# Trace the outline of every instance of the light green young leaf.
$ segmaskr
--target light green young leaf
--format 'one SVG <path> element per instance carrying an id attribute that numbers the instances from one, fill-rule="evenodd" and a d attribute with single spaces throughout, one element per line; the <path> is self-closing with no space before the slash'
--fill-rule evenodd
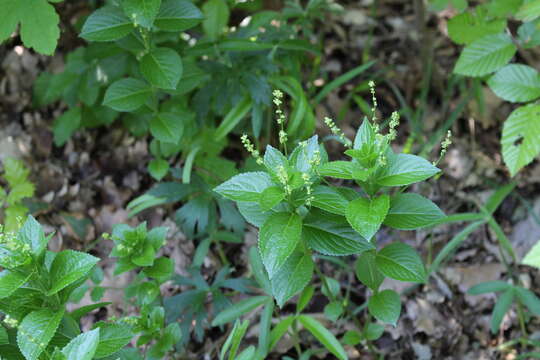
<path id="1" fill-rule="evenodd" d="M 248 347 L 239 354 L 234 360 L 251 360 L 255 358 L 255 354 L 256 348 L 252 345 L 251 345 Z"/>
<path id="2" fill-rule="evenodd" d="M 9 193 L 5 200 L 8 205 L 15 205 L 21 202 L 22 199 L 32 197 L 34 193 L 35 187 L 32 183 L 26 182 L 25 183 L 21 183 L 12 188 Z"/>
<path id="3" fill-rule="evenodd" d="M 531 249 L 522 260 L 522 264 L 534 267 L 540 269 L 540 239 Z"/>
<path id="4" fill-rule="evenodd" d="M 453 72 L 458 74 L 475 77 L 484 76 L 497 70 L 507 64 L 514 55 L 517 49 L 509 35 L 505 34 L 496 34 L 482 37 L 464 48 L 457 62 Z"/>
<path id="5" fill-rule="evenodd" d="M 153 136 L 160 141 L 165 143 L 178 144 L 183 135 L 184 129 L 184 125 L 182 119 L 178 115 L 174 113 L 163 112 L 154 116 L 150 121 L 150 131 Z"/>
<path id="6" fill-rule="evenodd" d="M 425 180 L 437 174 L 440 170 L 425 159 L 421 157 L 409 154 L 397 154 L 399 155 L 389 157 L 388 164 L 376 175 L 376 183 L 383 186 L 401 186 L 410 184 Z"/>
<path id="7" fill-rule="evenodd" d="M 273 185 L 269 175 L 264 172 L 247 172 L 235 176 L 215 188 L 214 191 L 231 200 L 238 201 L 247 201 L 258 202 L 260 198 L 260 194 L 267 188 Z"/>
<path id="8" fill-rule="evenodd" d="M 251 311 L 256 308 L 267 303 L 267 302 L 271 301 L 271 298 L 267 296 L 253 296 L 240 301 L 230 306 L 216 315 L 216 316 L 212 322 L 212 326 L 220 326 L 233 321 L 240 318 L 244 314 Z"/>
<path id="9" fill-rule="evenodd" d="M 240 320 L 236 320 L 233 329 L 223 345 L 220 352 L 219 360 L 224 360 L 227 352 L 229 352 L 229 360 L 233 360 L 234 359 L 240 343 L 242 339 L 246 332 L 249 325 L 249 321 L 247 320 L 241 322 Z"/>
<path id="10" fill-rule="evenodd" d="M 27 180 L 29 173 L 29 169 L 25 167 L 24 163 L 22 161 L 9 157 L 3 160 L 4 172 L 4 177 L 8 183 L 10 187 L 15 187 L 17 184 L 29 181 Z"/>
<path id="11" fill-rule="evenodd" d="M 396 326 L 401 310 L 401 304 L 399 294 L 392 290 L 384 290 L 374 294 L 369 298 L 368 303 L 368 309 L 370 314 L 380 321 L 386 323 Z"/>
<path id="12" fill-rule="evenodd" d="M 324 345 L 324 347 L 334 355 L 340 360 L 347 360 L 348 358 L 346 351 L 344 350 L 342 346 L 332 333 L 325 328 L 322 324 L 312 317 L 307 315 L 301 315 L 297 317 L 297 318 L 300 323 L 320 342 Z"/>
<path id="13" fill-rule="evenodd" d="M 144 81 L 133 78 L 125 78 L 115 82 L 107 88 L 104 98 L 103 104 L 117 111 L 124 112 L 130 112 L 136 110 L 146 102 L 150 98 L 151 92 L 151 88 Z"/>
<path id="14" fill-rule="evenodd" d="M 130 342 L 134 335 L 129 326 L 116 323 L 106 323 L 100 322 L 96 324 L 100 332 L 99 342 L 95 354 L 95 358 L 99 359 L 113 354 L 120 350 Z"/>
<path id="15" fill-rule="evenodd" d="M 362 198 L 362 197 L 352 201 L 349 203 L 346 211 L 346 216 L 347 220 L 356 231 L 362 235 L 365 239 L 369 240 L 376 234 L 384 220 L 388 212 L 390 204 L 390 199 L 388 195 L 383 195 L 372 199 Z"/>
<path id="16" fill-rule="evenodd" d="M 536 0 L 532 0 L 523 3 L 516 14 L 516 18 L 524 22 L 529 22 L 534 20 L 540 16 L 540 2 Z"/>
<path id="17" fill-rule="evenodd" d="M 295 316 L 289 316 L 282 318 L 280 322 L 271 330 L 269 351 L 273 349 L 274 347 L 287 331 L 295 320 Z"/>
<path id="18" fill-rule="evenodd" d="M 465 44 L 469 44 L 487 35 L 500 33 L 503 32 L 506 26 L 506 19 L 498 19 L 490 20 L 482 13 L 477 12 L 465 12 L 452 17 L 448 22 L 448 33 L 450 37 L 455 43 L 463 45 Z"/>
<path id="19" fill-rule="evenodd" d="M 341 302 L 336 300 L 337 301 L 332 301 L 325 306 L 324 309 L 324 313 L 325 315 L 330 321 L 335 322 L 337 321 L 339 317 L 343 314 L 343 306 Z"/>
<path id="20" fill-rule="evenodd" d="M 355 266 L 355 272 L 358 279 L 361 282 L 372 290 L 377 291 L 379 287 L 382 283 L 384 281 L 384 277 L 378 269 L 375 261 L 376 255 L 374 251 L 366 251 L 360 255 L 356 261 Z"/>
<path id="21" fill-rule="evenodd" d="M 183 71 L 182 60 L 181 58 L 175 50 L 168 48 L 155 48 L 146 54 L 140 61 L 140 70 L 144 77 L 153 85 L 158 88 L 175 90 L 182 76 Z"/>
<path id="22" fill-rule="evenodd" d="M 27 360 L 37 360 L 46 347 L 49 343 L 57 329 L 63 316 L 64 312 L 63 310 L 55 311 L 48 309 L 34 311 L 25 316 L 18 328 L 17 333 L 17 343 L 20 350 Z"/>
<path id="23" fill-rule="evenodd" d="M 314 187 L 312 191 L 313 200 L 311 201 L 311 205 L 318 208 L 329 212 L 334 214 L 341 215 L 345 215 L 347 208 L 349 204 L 348 200 L 336 189 L 332 187 L 321 185 L 317 185 L 319 186 Z"/>
<path id="24" fill-rule="evenodd" d="M 278 205 L 285 197 L 286 194 L 282 188 L 277 186 L 272 186 L 265 189 L 260 195 L 259 205 L 262 211 L 267 211 L 271 210 L 274 206 Z"/>
<path id="25" fill-rule="evenodd" d="M 63 146 L 71 137 L 75 131 L 79 129 L 81 122 L 81 108 L 77 106 L 78 107 L 73 107 L 54 120 L 53 127 L 54 142 L 56 146 Z"/>
<path id="26" fill-rule="evenodd" d="M 22 41 L 26 47 L 33 48 L 38 52 L 47 55 L 52 55 L 56 47 L 60 32 L 58 25 L 60 19 L 53 6 L 45 0 L 30 1 L 8 0 L 0 0 L 0 31 L 0 43 L 7 39 L 16 29 L 18 23 L 20 23 L 20 33 Z"/>
<path id="27" fill-rule="evenodd" d="M 271 280 L 274 276 L 285 263 L 287 259 L 293 252 L 301 238 L 302 228 L 302 219 L 299 215 L 292 213 L 281 212 L 270 215 L 259 231 L 259 248 L 262 261 Z"/>
<path id="28" fill-rule="evenodd" d="M 137 26 L 141 26 L 149 29 L 151 28 L 158 13 L 160 9 L 161 4 L 161 0 L 124 0 L 122 4 L 124 12 L 128 18 L 132 19 L 133 23 Z"/>
<path id="29" fill-rule="evenodd" d="M 416 251 L 409 245 L 399 242 L 395 242 L 386 246 L 377 253 L 375 261 L 380 272 L 386 276 L 396 280 L 422 283 L 426 281 L 426 274 L 424 266 L 420 257 Z"/>
<path id="30" fill-rule="evenodd" d="M 272 288 L 272 293 L 279 307 L 283 307 L 284 303 L 300 291 L 308 284 L 312 277 L 314 268 L 314 264 L 310 254 L 295 252 L 291 255 L 290 255 L 285 263 L 274 276 L 271 280 Z"/>
<path id="31" fill-rule="evenodd" d="M 349 161 L 332 161 L 321 165 L 318 169 L 319 174 L 322 176 L 326 176 L 341 179 L 353 179 L 353 163 Z"/>
<path id="32" fill-rule="evenodd" d="M 172 276 L 174 269 L 174 262 L 172 259 L 165 257 L 161 257 L 156 259 L 151 267 L 146 267 L 143 271 L 146 276 L 156 279 L 160 281 L 164 281 Z"/>
<path id="33" fill-rule="evenodd" d="M 353 149 L 360 149 L 364 144 L 370 145 L 374 143 L 376 134 L 370 121 L 365 117 L 362 123 L 356 134 L 354 142 Z"/>
<path id="34" fill-rule="evenodd" d="M 276 174 L 279 168 L 283 166 L 286 170 L 288 166 L 288 161 L 286 157 L 277 149 L 271 146 L 272 145 L 267 145 L 263 158 L 264 164 L 268 171 L 273 172 L 271 173 Z"/>
<path id="35" fill-rule="evenodd" d="M 515 102 L 526 102 L 534 100 L 540 97 L 540 75 L 538 71 L 530 66 L 519 64 L 511 64 L 502 68 L 493 75 L 487 82 L 492 91 L 498 96 L 508 101 Z"/>
<path id="36" fill-rule="evenodd" d="M 418 194 L 412 193 L 402 193 L 391 197 L 390 202 L 390 208 L 384 222 L 384 224 L 390 227 L 403 230 L 412 230 L 428 226 L 441 219 L 445 216 L 438 206 L 428 199 Z"/>
<path id="37" fill-rule="evenodd" d="M 311 300 L 314 294 L 315 289 L 313 285 L 309 285 L 304 288 L 300 294 L 296 305 L 297 313 L 301 313 L 309 303 Z"/>
<path id="38" fill-rule="evenodd" d="M 9 270 L 0 271 L 0 299 L 6 298 L 12 294 L 16 290 L 26 283 L 30 277 L 30 274 L 23 274 L 18 272 L 14 272 Z"/>
<path id="39" fill-rule="evenodd" d="M 88 41 L 114 41 L 122 38 L 129 34 L 133 28 L 133 24 L 129 18 L 125 16 L 125 15 L 120 8 L 113 6 L 105 6 L 93 12 L 87 19 L 82 28 L 80 36 Z"/>
<path id="40" fill-rule="evenodd" d="M 498 298 L 492 313 L 491 321 L 490 326 L 492 334 L 496 334 L 499 331 L 500 325 L 504 316 L 508 311 L 513 303 L 514 297 L 514 288 L 509 288 L 503 293 Z"/>
<path id="41" fill-rule="evenodd" d="M 100 332 L 99 328 L 81 334 L 76 337 L 72 340 L 62 349 L 62 353 L 65 355 L 67 360 L 92 360 L 96 351 L 100 337 Z"/>
<path id="42" fill-rule="evenodd" d="M 227 26 L 229 19 L 229 9 L 226 0 L 209 0 L 204 4 L 202 8 L 205 18 L 203 21 L 203 28 L 205 33 L 209 39 L 213 41 L 217 39 L 219 35 L 223 33 L 225 26 Z"/>
<path id="43" fill-rule="evenodd" d="M 51 287 L 48 293 L 49 296 L 54 294 L 61 290 L 72 283 L 87 275 L 92 268 L 99 260 L 99 259 L 88 254 L 71 250 L 64 250 L 57 254 L 51 266 L 50 274 L 51 278 Z"/>
<path id="44" fill-rule="evenodd" d="M 501 141 L 503 158 L 512 176 L 513 176 L 523 167 L 530 163 L 540 152 L 540 141 L 537 140 L 540 138 L 540 105 L 530 104 L 518 108 L 513 111 L 505 122 L 503 128 Z"/>
<path id="45" fill-rule="evenodd" d="M 168 173 L 169 169 L 169 164 L 166 160 L 162 159 L 153 159 L 149 162 L 148 166 L 148 170 L 150 174 L 155 180 L 159 181 Z"/>
<path id="46" fill-rule="evenodd" d="M 154 23 L 160 30 L 176 32 L 184 31 L 195 26 L 204 19 L 204 17 L 200 10 L 191 2 L 182 0 L 163 0 L 160 10 L 154 22 Z"/>
<path id="47" fill-rule="evenodd" d="M 33 255 L 37 257 L 40 257 L 46 249 L 49 237 L 46 237 L 41 226 L 33 216 L 29 215 L 20 230 L 18 231 L 17 236 L 18 240 L 25 244 L 29 245 L 30 248 Z"/>

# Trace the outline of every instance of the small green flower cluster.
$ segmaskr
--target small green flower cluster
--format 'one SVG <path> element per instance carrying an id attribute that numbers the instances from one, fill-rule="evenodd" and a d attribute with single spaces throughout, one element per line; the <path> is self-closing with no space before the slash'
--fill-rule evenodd
<path id="1" fill-rule="evenodd" d="M 254 147 L 247 135 L 248 134 L 243 134 L 241 138 L 242 143 L 246 150 L 247 151 L 256 159 L 257 164 L 261 165 L 263 164 L 263 160 L 260 155 L 260 152 L 254 148 Z"/>

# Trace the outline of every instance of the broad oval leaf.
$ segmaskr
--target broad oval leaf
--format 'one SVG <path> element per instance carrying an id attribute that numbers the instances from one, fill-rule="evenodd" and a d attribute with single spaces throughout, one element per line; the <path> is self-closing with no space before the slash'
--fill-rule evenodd
<path id="1" fill-rule="evenodd" d="M 524 2 L 519 9 L 515 16 L 519 20 L 526 22 L 532 21 L 539 17 L 540 17 L 540 1 L 536 1 L 532 1 Z"/>
<path id="2" fill-rule="evenodd" d="M 120 350 L 130 342 L 134 335 L 129 326 L 116 323 L 110 323 L 99 322 L 96 325 L 100 331 L 99 343 L 98 343 L 95 355 L 96 358 L 102 358 L 115 353 Z"/>
<path id="3" fill-rule="evenodd" d="M 271 280 L 272 290 L 272 294 L 276 300 L 279 307 L 283 306 L 285 302 L 299 292 L 308 284 L 312 277 L 314 269 L 314 264 L 310 254 L 299 252 L 294 252 L 280 269 Z"/>
<path id="4" fill-rule="evenodd" d="M 220 326 L 230 322 L 234 321 L 244 314 L 260 306 L 265 304 L 271 300 L 271 298 L 267 296 L 254 296 L 240 301 L 230 306 L 216 315 L 216 316 L 212 322 L 212 326 Z"/>
<path id="5" fill-rule="evenodd" d="M 506 26 L 506 19 L 496 19 L 492 20 L 487 18 L 484 14 L 479 11 L 474 12 L 465 12 L 452 17 L 448 22 L 448 34 L 453 41 L 458 44 L 469 44 L 487 35 L 500 33 L 503 32 Z"/>
<path id="6" fill-rule="evenodd" d="M 159 113 L 150 120 L 150 131 L 153 136 L 157 139 L 162 142 L 175 144 L 179 143 L 184 131 L 183 120 L 175 113 Z"/>
<path id="7" fill-rule="evenodd" d="M 259 239 L 258 244 L 262 261 L 268 273 L 270 280 L 274 276 L 285 263 L 287 259 L 293 252 L 301 238 L 302 228 L 302 218 L 294 213 L 281 212 L 270 215 L 261 228 L 259 232 Z"/>
<path id="8" fill-rule="evenodd" d="M 377 254 L 373 251 L 366 251 L 360 255 L 356 261 L 355 266 L 355 272 L 357 277 L 360 282 L 374 291 L 377 291 L 379 287 L 384 280 L 384 275 L 378 270 L 375 259 Z"/>
<path id="9" fill-rule="evenodd" d="M 155 48 L 146 54 L 140 61 L 140 70 L 144 77 L 153 85 L 158 88 L 175 90 L 182 76 L 183 71 L 182 60 L 181 58 L 175 50 L 168 48 Z"/>
<path id="10" fill-rule="evenodd" d="M 300 323 L 320 342 L 324 345 L 324 347 L 334 355 L 340 360 L 347 360 L 348 358 L 347 354 L 339 342 L 332 333 L 325 328 L 322 324 L 312 317 L 307 315 L 299 315 L 297 318 Z"/>
<path id="11" fill-rule="evenodd" d="M 137 26 L 139 25 L 149 29 L 153 26 L 154 20 L 158 13 L 160 9 L 161 5 L 161 0 L 123 0 L 122 4 L 124 12 L 133 22 Z"/>
<path id="12" fill-rule="evenodd" d="M 388 245 L 379 251 L 376 256 L 376 264 L 380 272 L 386 276 L 396 280 L 423 283 L 426 279 L 426 274 L 424 266 L 420 257 L 416 251 L 409 245 L 399 242 L 395 242 Z"/>
<path id="13" fill-rule="evenodd" d="M 445 217 L 445 214 L 441 211 L 439 207 L 430 200 L 418 194 L 412 193 L 406 193 L 393 196 L 390 200 L 390 208 L 384 222 L 384 224 L 390 227 L 403 230 L 412 230 L 428 226 Z"/>
<path id="14" fill-rule="evenodd" d="M 17 333 L 17 343 L 21 352 L 27 360 L 37 360 L 46 347 L 49 343 L 56 331 L 64 314 L 64 310 L 55 311 L 48 309 L 41 310 L 34 311 L 25 316 L 18 328 Z"/>
<path id="15" fill-rule="evenodd" d="M 182 0 L 164 0 L 162 4 L 159 12 L 155 19 L 154 24 L 160 29 L 166 31 L 178 32 L 186 30 L 195 26 L 204 19 L 204 17 L 200 10 L 191 2 Z"/>
<path id="16" fill-rule="evenodd" d="M 267 188 L 274 185 L 271 180 L 269 175 L 264 172 L 247 172 L 235 176 L 215 188 L 214 191 L 231 200 L 238 201 L 249 201 L 258 202 L 260 198 L 260 194 Z"/>
<path id="17" fill-rule="evenodd" d="M 100 329 L 95 329 L 90 331 L 83 333 L 79 335 L 73 339 L 62 349 L 62 353 L 66 356 L 66 360 L 93 360 L 99 342 L 100 334 Z"/>
<path id="18" fill-rule="evenodd" d="M 64 250 L 57 254 L 52 263 L 50 272 L 51 282 L 51 287 L 47 294 L 50 296 L 56 293 L 72 283 L 87 275 L 92 268 L 99 260 L 99 259 L 88 254 L 71 250 Z"/>
<path id="19" fill-rule="evenodd" d="M 540 105 L 530 104 L 518 108 L 513 111 L 505 122 L 503 128 L 501 141 L 503 158 L 512 176 L 513 176 L 523 167 L 531 162 L 540 152 L 540 123 Z"/>
<path id="20" fill-rule="evenodd" d="M 538 71 L 530 66 L 518 64 L 511 64 L 502 68 L 493 75 L 487 82 L 492 91 L 498 96 L 505 100 L 513 102 L 526 102 L 534 100 L 540 97 L 540 75 Z"/>
<path id="21" fill-rule="evenodd" d="M 151 88 L 144 81 L 133 78 L 125 78 L 115 82 L 107 88 L 104 98 L 103 104 L 117 111 L 124 112 L 130 112 L 136 110 L 141 106 L 149 99 L 151 92 Z"/>
<path id="22" fill-rule="evenodd" d="M 410 184 L 425 180 L 437 174 L 440 170 L 425 159 L 421 157 L 409 154 L 400 154 L 389 157 L 388 164 L 376 175 L 376 183 L 385 186 L 401 186 Z"/>
<path id="23" fill-rule="evenodd" d="M 352 201 L 349 203 L 346 211 L 346 216 L 347 220 L 355 230 L 362 235 L 365 239 L 370 240 L 376 233 L 379 229 L 385 218 L 389 209 L 390 199 L 388 195 L 382 195 L 373 199 L 362 198 L 362 197 Z"/>
<path id="24" fill-rule="evenodd" d="M 507 64 L 517 51 L 517 49 L 509 35 L 505 34 L 494 34 L 485 36 L 477 40 L 465 47 L 460 55 L 453 72 L 458 74 L 476 77 L 486 75 L 495 71 Z"/>
<path id="25" fill-rule="evenodd" d="M 93 12 L 87 19 L 82 28 L 80 36 L 86 40 L 91 41 L 112 41 L 120 39 L 129 34 L 133 28 L 133 25 L 130 19 L 126 17 L 120 8 L 112 6 L 105 6 Z"/>
<path id="26" fill-rule="evenodd" d="M 369 298 L 368 303 L 368 309 L 370 314 L 380 321 L 386 323 L 396 326 L 401 310 L 401 304 L 399 294 L 392 290 L 384 290 L 374 294 Z"/>

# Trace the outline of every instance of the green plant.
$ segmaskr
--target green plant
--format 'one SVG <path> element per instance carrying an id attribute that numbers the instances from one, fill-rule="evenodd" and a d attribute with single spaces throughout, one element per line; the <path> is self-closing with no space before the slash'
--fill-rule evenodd
<path id="1" fill-rule="evenodd" d="M 3 206 L 3 215 L 4 231 L 9 232 L 14 232 L 20 226 L 19 222 L 25 217 L 28 212 L 28 208 L 23 203 L 23 199 L 33 197 L 35 188 L 28 178 L 29 171 L 24 165 L 22 161 L 10 158 L 6 158 L 3 163 L 4 167 L 3 178 L 8 186 L 8 191 L 0 186 L 0 200 Z"/>
<path id="2" fill-rule="evenodd" d="M 312 257 L 316 254 L 339 256 L 360 254 L 356 267 L 359 280 L 373 291 L 367 303 L 368 312 L 382 323 L 396 324 L 401 310 L 399 294 L 391 290 L 378 291 L 382 281 L 387 277 L 402 281 L 422 283 L 426 281 L 426 272 L 420 256 L 407 244 L 395 242 L 381 248 L 377 246 L 377 233 L 383 224 L 395 229 L 409 230 L 430 226 L 445 216 L 434 203 L 418 194 L 403 192 L 409 185 L 425 180 L 439 173 L 439 169 L 425 159 L 414 155 L 394 153 L 390 145 L 395 136 L 399 118 L 397 112 L 392 115 L 388 135 L 379 134 L 378 126 L 365 118 L 352 143 L 328 117 L 325 122 L 346 148 L 345 153 L 351 160 L 329 161 L 325 150 L 316 136 L 302 142 L 288 154 L 284 115 L 280 107 L 283 94 L 276 90 L 274 102 L 278 107 L 277 113 L 280 129 L 280 141 L 285 153 L 269 145 L 262 157 L 245 135 L 242 142 L 261 166 L 259 171 L 240 173 L 214 189 L 217 193 L 236 202 L 240 212 L 248 222 L 259 228 L 258 248 L 262 265 L 259 276 L 261 285 L 267 294 L 273 296 L 280 307 L 310 284 L 314 271 L 319 271 Z M 301 323 L 331 352 L 341 360 L 347 357 L 338 341 L 310 316 L 300 315 L 301 309 L 284 328 Z M 332 300 L 336 300 L 336 292 L 328 279 L 320 275 L 324 291 Z M 354 183 L 360 190 L 332 185 L 326 178 L 342 179 Z M 328 312 L 331 316 L 340 317 L 340 303 L 334 303 Z M 446 141 L 443 150 L 450 144 Z M 214 319 L 216 325 L 221 323 Z"/>
<path id="3" fill-rule="evenodd" d="M 489 87 L 498 97 L 513 103 L 525 103 L 525 105 L 515 108 L 504 124 L 501 139 L 503 159 L 512 176 L 529 163 L 540 153 L 540 144 L 537 140 L 540 136 L 540 108 L 535 102 L 540 96 L 540 76 L 526 50 L 540 46 L 540 32 L 538 28 L 540 13 L 537 2 L 518 0 L 506 1 L 492 0 L 467 9 L 467 1 L 460 1 L 458 5 L 454 4 L 461 12 L 448 21 L 448 34 L 455 43 L 465 45 L 454 68 L 453 73 L 476 78 L 486 82 Z M 514 33 L 508 26 L 508 22 L 515 20 L 522 22 Z M 526 63 L 509 63 L 517 53 Z M 435 5 L 446 5 L 447 1 L 437 1 Z"/>

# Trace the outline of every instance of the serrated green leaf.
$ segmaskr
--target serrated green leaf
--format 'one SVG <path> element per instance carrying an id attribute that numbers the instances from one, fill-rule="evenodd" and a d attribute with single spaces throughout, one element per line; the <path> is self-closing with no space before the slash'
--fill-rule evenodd
<path id="1" fill-rule="evenodd" d="M 318 185 L 312 189 L 312 194 L 313 198 L 310 205 L 329 212 L 334 214 L 341 215 L 345 215 L 347 208 L 349 204 L 348 200 L 336 189 L 332 187 L 322 185 Z"/>
<path id="2" fill-rule="evenodd" d="M 34 194 L 35 187 L 32 183 L 26 182 L 25 183 L 21 183 L 12 188 L 9 193 L 5 201 L 9 205 L 15 205 L 19 203 L 23 199 L 32 197 Z"/>
<path id="3" fill-rule="evenodd" d="M 75 131 L 79 129 L 81 122 L 82 116 L 80 107 L 73 107 L 61 115 L 60 117 L 56 118 L 53 124 L 53 128 L 54 142 L 56 146 L 63 146 L 71 137 Z"/>
<path id="4" fill-rule="evenodd" d="M 62 353 L 65 355 L 67 360 L 92 360 L 96 351 L 100 337 L 100 333 L 99 329 L 95 329 L 81 334 L 76 337 L 72 340 L 62 349 Z"/>
<path id="5" fill-rule="evenodd" d="M 301 238 L 302 228 L 302 218 L 298 215 L 294 213 L 289 213 L 281 212 L 270 215 L 261 228 L 259 232 L 259 239 L 258 244 L 262 261 L 268 273 L 270 280 L 274 276 L 285 263 L 287 259 L 293 252 Z"/>
<path id="6" fill-rule="evenodd" d="M 151 93 L 151 88 L 144 81 L 133 78 L 125 78 L 115 82 L 107 88 L 104 98 L 103 104 L 117 111 L 124 112 L 130 112 L 135 110 L 142 106 L 150 97 Z"/>
<path id="7" fill-rule="evenodd" d="M 356 261 L 355 266 L 355 272 L 357 277 L 360 282 L 374 291 L 377 291 L 379 287 L 382 283 L 384 281 L 384 277 L 377 267 L 375 260 L 377 254 L 373 251 L 366 251 L 360 255 Z"/>
<path id="8" fill-rule="evenodd" d="M 339 342 L 331 332 L 326 329 L 323 325 L 312 317 L 307 315 L 301 315 L 297 317 L 297 318 L 300 323 L 320 342 L 324 345 L 324 347 L 334 355 L 340 360 L 347 360 L 348 358 L 347 354 Z"/>
<path id="9" fill-rule="evenodd" d="M 220 326 L 230 322 L 234 321 L 244 314 L 272 300 L 267 296 L 254 296 L 240 301 L 222 311 L 218 314 L 216 316 L 212 322 L 212 326 Z"/>
<path id="10" fill-rule="evenodd" d="M 20 350 L 27 360 L 37 360 L 46 347 L 49 343 L 57 329 L 63 316 L 64 312 L 63 310 L 55 311 L 48 309 L 41 310 L 33 311 L 24 317 L 17 330 L 17 343 Z"/>
<path id="11" fill-rule="evenodd" d="M 536 0 L 532 0 L 527 2 L 523 3 L 516 14 L 516 18 L 521 21 L 526 22 L 532 21 L 539 17 L 540 17 L 540 1 Z"/>
<path id="12" fill-rule="evenodd" d="M 132 339 L 134 335 L 129 326 L 121 324 L 111 323 L 100 323 L 102 322 L 96 324 L 100 331 L 99 342 L 96 349 L 95 358 L 99 359 L 115 353 L 128 344 Z"/>
<path id="13" fill-rule="evenodd" d="M 150 131 L 154 137 L 160 141 L 167 143 L 177 144 L 179 143 L 184 131 L 184 125 L 181 118 L 177 114 L 164 112 L 156 115 L 150 120 Z"/>
<path id="14" fill-rule="evenodd" d="M 49 296 L 54 294 L 86 275 L 87 275 L 92 268 L 99 260 L 99 259 L 88 254 L 71 250 L 64 250 L 57 254 L 51 266 L 50 274 L 51 278 L 51 286 L 48 292 Z"/>
<path id="15" fill-rule="evenodd" d="M 388 163 L 376 176 L 376 183 L 383 186 L 400 186 L 407 185 L 428 179 L 441 171 L 425 159 L 421 157 L 409 154 L 399 154 L 388 158 Z"/>
<path id="16" fill-rule="evenodd" d="M 522 264 L 538 268 L 540 269 L 540 241 L 538 241 L 529 251 L 522 260 L 521 262 Z"/>
<path id="17" fill-rule="evenodd" d="M 381 249 L 377 254 L 375 260 L 379 271 L 386 276 L 396 280 L 422 283 L 426 281 L 426 274 L 424 266 L 420 257 L 416 251 L 409 245 L 399 242 L 394 242 Z"/>
<path id="18" fill-rule="evenodd" d="M 4 170 L 4 177 L 8 183 L 10 187 L 14 187 L 18 184 L 23 182 L 27 182 L 27 179 L 29 174 L 29 170 L 27 169 L 22 161 L 12 158 L 7 158 L 3 160 Z"/>
<path id="19" fill-rule="evenodd" d="M 144 77 L 153 85 L 158 88 L 175 90 L 182 76 L 183 71 L 182 60 L 181 58 L 175 50 L 168 48 L 155 48 L 146 54 L 140 61 L 140 70 Z"/>
<path id="20" fill-rule="evenodd" d="M 540 105 L 530 104 L 518 108 L 513 111 L 505 122 L 503 128 L 501 141 L 503 158 L 506 165 L 510 171 L 512 177 L 523 167 L 531 162 L 540 152 L 540 141 L 537 140 L 540 138 Z"/>
<path id="21" fill-rule="evenodd" d="M 8 297 L 16 290 L 27 282 L 30 277 L 30 274 L 25 274 L 8 270 L 0 271 L 0 299 Z"/>
<path id="22" fill-rule="evenodd" d="M 526 102 L 534 100 L 540 97 L 540 75 L 538 71 L 530 66 L 518 64 L 511 64 L 502 68 L 493 75 L 487 82 L 492 91 L 498 96 L 508 101 L 515 102 Z"/>
<path id="23" fill-rule="evenodd" d="M 267 188 L 261 192 L 260 197 L 259 204 L 262 211 L 268 211 L 280 203 L 284 199 L 286 195 L 284 191 L 281 187 L 276 186 L 272 186 Z"/>
<path id="24" fill-rule="evenodd" d="M 314 268 L 314 264 L 310 254 L 298 252 L 294 252 L 286 261 L 276 274 L 271 278 L 272 294 L 276 300 L 279 307 L 283 307 L 284 303 L 300 291 L 308 284 L 312 277 Z"/>
<path id="25" fill-rule="evenodd" d="M 128 35 L 133 28 L 133 24 L 130 19 L 126 16 L 120 8 L 113 6 L 105 6 L 93 12 L 86 20 L 81 31 L 80 36 L 86 40 L 91 41 L 114 41 L 122 38 Z"/>
<path id="26" fill-rule="evenodd" d="M 151 28 L 158 13 L 160 9 L 161 5 L 161 0 L 125 0 L 122 2 L 123 10 L 127 17 L 131 19 L 136 26 L 142 26 L 149 29 Z"/>
<path id="27" fill-rule="evenodd" d="M 508 311 L 513 303 L 514 297 L 514 288 L 509 288 L 503 293 L 498 297 L 497 301 L 493 310 L 490 325 L 491 331 L 494 335 L 499 331 L 500 325 L 504 316 Z"/>
<path id="28" fill-rule="evenodd" d="M 260 198 L 260 194 L 267 188 L 273 185 L 269 175 L 264 172 L 247 172 L 235 176 L 215 188 L 214 191 L 231 200 L 238 201 L 249 201 L 258 202 Z"/>
<path id="29" fill-rule="evenodd" d="M 49 237 L 46 237 L 41 226 L 33 216 L 29 215 L 23 225 L 20 229 L 17 234 L 17 239 L 23 243 L 29 245 L 32 253 L 35 257 L 39 257 L 43 254 L 46 249 Z"/>
<path id="30" fill-rule="evenodd" d="M 378 197 L 370 199 L 363 198 L 359 198 L 350 202 L 348 205 L 346 212 L 346 216 L 347 220 L 355 230 L 362 235 L 365 239 L 369 240 L 376 234 L 384 220 L 389 209 L 390 199 L 388 195 L 382 195 Z"/>
<path id="31" fill-rule="evenodd" d="M 505 34 L 496 34 L 482 37 L 464 48 L 457 62 L 453 72 L 458 74 L 477 77 L 486 75 L 495 71 L 507 64 L 514 55 L 517 49 L 509 35 Z"/>
<path id="32" fill-rule="evenodd" d="M 226 1 L 224 0 L 209 0 L 204 4 L 202 8 L 205 18 L 202 23 L 204 31 L 208 38 L 213 41 L 217 39 L 219 35 L 223 33 L 225 26 L 227 26 L 229 20 L 229 16 L 230 12 Z"/>
<path id="33" fill-rule="evenodd" d="M 154 22 L 155 25 L 160 29 L 166 31 L 180 32 L 186 30 L 195 26 L 204 19 L 204 17 L 200 10 L 192 3 L 188 1 L 176 0 L 163 0 L 160 10 Z"/>
<path id="34" fill-rule="evenodd" d="M 403 230 L 412 230 L 428 226 L 441 219 L 445 216 L 438 206 L 428 199 L 418 194 L 412 193 L 405 193 L 392 196 L 390 200 L 390 208 L 386 217 L 384 220 L 384 224 L 390 227 Z"/>
<path id="35" fill-rule="evenodd" d="M 396 326 L 399 316 L 401 312 L 401 304 L 399 294 L 392 290 L 384 290 L 374 294 L 369 298 L 368 303 L 368 309 L 371 315 L 380 321 L 386 323 Z"/>

